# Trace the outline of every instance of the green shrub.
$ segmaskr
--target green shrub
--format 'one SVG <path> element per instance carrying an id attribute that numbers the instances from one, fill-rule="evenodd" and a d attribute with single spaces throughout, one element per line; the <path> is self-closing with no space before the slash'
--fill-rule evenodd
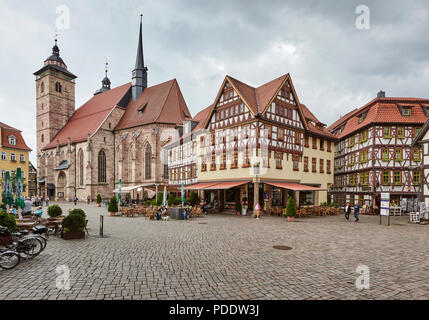
<path id="1" fill-rule="evenodd" d="M 115 196 L 114 196 L 110 199 L 108 207 L 108 212 L 112 212 L 114 213 L 118 212 L 118 207 L 117 200 Z"/>
<path id="2" fill-rule="evenodd" d="M 0 211 L 5 211 L 6 213 L 7 209 L 6 205 L 2 203 L 1 205 L 0 203 Z"/>
<path id="3" fill-rule="evenodd" d="M 153 206 L 157 206 L 157 201 L 158 200 L 154 199 L 152 200 L 151 201 L 151 205 Z"/>
<path id="4" fill-rule="evenodd" d="M 157 207 L 158 206 L 161 206 L 163 201 L 163 193 L 161 192 L 159 192 L 158 195 L 156 202 Z"/>
<path id="5" fill-rule="evenodd" d="M 177 197 L 175 197 L 173 201 L 173 205 L 180 205 L 181 203 L 181 198 Z"/>
<path id="6" fill-rule="evenodd" d="M 83 216 L 83 218 L 86 218 L 86 216 L 85 212 L 81 209 L 74 209 L 70 211 L 69 214 L 79 214 Z"/>
<path id="7" fill-rule="evenodd" d="M 235 205 L 235 210 L 236 212 L 240 212 L 241 214 L 242 210 L 242 206 L 241 202 L 236 202 Z"/>
<path id="8" fill-rule="evenodd" d="M 98 194 L 96 199 L 96 203 L 99 204 L 102 202 L 101 196 L 102 195 Z"/>
<path id="9" fill-rule="evenodd" d="M 293 201 L 293 197 L 289 197 L 287 205 L 287 209 L 286 212 L 288 217 L 295 217 L 296 215 L 296 205 L 294 199 Z"/>
<path id="10" fill-rule="evenodd" d="M 169 194 L 168 201 L 168 206 L 170 206 L 174 205 L 174 200 L 175 198 L 173 194 Z"/>
<path id="11" fill-rule="evenodd" d="M 186 206 L 189 202 L 190 204 L 190 198 L 185 198 L 184 202 Z"/>
<path id="12" fill-rule="evenodd" d="M 6 227 L 11 231 L 16 231 L 17 229 L 16 220 L 14 216 L 4 211 L 0 211 L 0 226 Z"/>
<path id="13" fill-rule="evenodd" d="M 198 195 L 195 191 L 191 191 L 190 196 L 190 200 L 191 206 L 195 206 L 198 202 L 199 204 L 199 199 Z"/>
<path id="14" fill-rule="evenodd" d="M 85 224 L 85 219 L 81 214 L 75 213 L 71 213 L 63 220 L 62 225 L 64 227 L 64 231 L 69 232 L 79 232 L 84 230 Z"/>
<path id="15" fill-rule="evenodd" d="M 62 210 L 60 206 L 56 205 L 52 205 L 48 207 L 48 212 L 47 210 L 48 215 L 52 218 L 54 218 L 58 217 L 62 215 Z"/>

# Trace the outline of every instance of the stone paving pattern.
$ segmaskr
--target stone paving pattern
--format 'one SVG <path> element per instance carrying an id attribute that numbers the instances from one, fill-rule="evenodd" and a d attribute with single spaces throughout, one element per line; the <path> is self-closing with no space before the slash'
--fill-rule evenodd
<path id="1" fill-rule="evenodd" d="M 98 208 L 93 205 L 77 204 L 88 213 L 90 236 L 83 240 L 66 241 L 52 236 L 46 250 L 33 260 L 23 261 L 14 270 L 0 270 L 0 299 L 196 299 L 429 299 L 429 226 L 407 224 L 407 217 L 392 217 L 392 226 L 379 225 L 379 217 L 361 216 L 361 223 L 345 222 L 342 216 L 304 218 L 291 223 L 280 217 L 265 217 L 260 220 L 244 217 L 212 215 L 187 221 L 149 221 L 142 217 L 131 218 L 107 216 L 106 207 Z M 355 282 L 359 274 L 355 272 L 358 265 L 368 265 L 370 272 L 370 290 L 356 290 Z M 70 290 L 57 290 L 56 285 L 57 265 L 67 265 L 70 269 Z M 98 238 L 99 214 L 105 215 L 105 232 L 110 238 Z M 289 251 L 274 250 L 273 245 L 285 245 L 293 248 Z M 75 206 L 69 204 L 60 204 L 65 211 Z"/>

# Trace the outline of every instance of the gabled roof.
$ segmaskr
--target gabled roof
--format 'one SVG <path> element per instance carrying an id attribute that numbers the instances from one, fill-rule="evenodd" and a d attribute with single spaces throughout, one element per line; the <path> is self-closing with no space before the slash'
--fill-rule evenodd
<path id="1" fill-rule="evenodd" d="M 102 93 L 98 94 L 94 96 L 78 109 L 74 113 L 67 123 L 47 145 L 42 149 L 44 150 L 56 147 L 57 145 L 57 140 L 60 146 L 67 145 L 69 137 L 71 139 L 71 143 L 81 142 L 87 140 L 88 134 L 93 135 L 111 112 L 123 98 L 127 93 L 131 86 L 131 82 Z"/>
<path id="2" fill-rule="evenodd" d="M 26 144 L 23 138 L 20 130 L 10 126 L 2 122 L 0 122 L 1 138 L 2 136 L 1 146 L 8 148 L 16 149 L 20 150 L 31 151 L 31 150 Z M 8 136 L 13 135 L 16 139 L 16 145 L 10 145 L 9 142 Z"/>
<path id="3" fill-rule="evenodd" d="M 262 85 L 256 88 L 242 82 L 228 75 L 226 76 L 224 81 L 212 106 L 204 125 L 206 128 L 222 93 L 226 82 L 229 82 L 234 89 L 249 109 L 253 115 L 257 115 L 264 114 L 271 103 L 284 83 L 288 80 L 290 81 L 292 91 L 297 103 L 297 107 L 302 119 L 304 119 L 304 115 L 300 105 L 299 100 L 294 89 L 290 74 L 286 74 Z M 304 120 L 304 125 L 307 129 L 307 124 Z"/>
<path id="4" fill-rule="evenodd" d="M 143 93 L 134 101 L 130 101 L 123 116 L 114 130 L 130 128 L 142 125 L 154 123 L 167 123 L 172 124 L 181 123 L 186 119 L 190 119 L 192 118 L 182 94 L 176 79 L 175 79 L 153 86 L 144 89 Z M 139 115 L 139 110 L 143 111 Z"/>
<path id="5" fill-rule="evenodd" d="M 355 132 L 367 126 L 375 123 L 386 124 L 424 124 L 428 119 L 422 108 L 429 106 L 429 99 L 413 98 L 376 98 L 364 106 L 351 112 L 337 121 L 328 128 L 331 132 L 336 132 L 339 128 L 344 127 L 341 133 L 336 134 L 336 138 L 342 138 Z M 411 107 L 411 116 L 402 116 L 400 109 L 402 107 Z M 366 112 L 365 118 L 360 123 L 359 117 Z"/>
<path id="6" fill-rule="evenodd" d="M 320 135 L 337 141 L 337 137 L 335 136 L 327 129 L 325 124 L 321 123 L 307 107 L 303 104 L 301 104 L 302 110 L 307 123 L 308 129 L 311 132 L 317 135 Z"/>

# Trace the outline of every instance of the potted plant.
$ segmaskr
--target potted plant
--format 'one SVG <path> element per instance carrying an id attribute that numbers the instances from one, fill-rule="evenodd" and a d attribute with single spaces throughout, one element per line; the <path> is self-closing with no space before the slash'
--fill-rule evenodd
<path id="1" fill-rule="evenodd" d="M 86 224 L 85 219 L 85 213 L 81 209 L 76 209 L 71 211 L 69 215 L 64 219 L 62 224 L 63 230 L 62 238 L 66 240 L 81 239 L 85 237 L 84 229 Z"/>
<path id="2" fill-rule="evenodd" d="M 101 196 L 102 195 L 98 194 L 97 193 L 96 204 L 97 207 L 101 207 L 101 203 L 102 201 Z"/>
<path id="3" fill-rule="evenodd" d="M 115 215 L 118 211 L 118 206 L 117 201 L 115 196 L 114 196 L 110 199 L 108 207 L 108 212 L 109 212 L 111 216 L 115 216 Z"/>
<path id="4" fill-rule="evenodd" d="M 235 203 L 235 210 L 237 215 L 240 215 L 242 212 L 242 205 L 239 201 Z"/>
<path id="5" fill-rule="evenodd" d="M 296 211 L 297 211 L 295 202 L 293 199 L 293 197 L 289 197 L 289 198 L 286 211 L 287 218 L 289 222 L 293 222 L 296 215 Z"/>
<path id="6" fill-rule="evenodd" d="M 52 205 L 48 207 L 48 211 L 47 212 L 50 218 L 48 219 L 55 219 L 62 215 L 62 210 L 60 206 L 56 205 Z"/>
<path id="7" fill-rule="evenodd" d="M 0 210 L 0 226 L 6 227 L 10 230 L 9 231 L 13 232 L 17 230 L 16 220 L 14 216 L 10 214 L 5 211 Z M 10 234 L 8 235 L 4 234 L 6 235 L 0 235 L 2 239 L 2 243 L 7 244 L 7 245 L 12 244 L 12 238 Z"/>

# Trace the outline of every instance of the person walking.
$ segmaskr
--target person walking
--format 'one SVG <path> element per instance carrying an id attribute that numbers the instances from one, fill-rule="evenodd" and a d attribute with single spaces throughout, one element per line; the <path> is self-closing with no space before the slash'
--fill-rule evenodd
<path id="1" fill-rule="evenodd" d="M 345 217 L 347 222 L 349 222 L 349 219 L 351 211 L 351 207 L 349 202 L 347 202 L 346 206 L 344 210 L 345 210 Z"/>
<path id="2" fill-rule="evenodd" d="M 78 197 L 77 199 L 76 194 L 73 199 L 73 201 L 75 206 L 77 205 Z"/>
<path id="3" fill-rule="evenodd" d="M 358 201 L 356 201 L 354 208 L 354 210 L 355 222 L 359 222 L 359 218 L 360 206 Z"/>
<path id="4" fill-rule="evenodd" d="M 90 196 L 88 194 L 87 200 L 87 204 L 90 204 Z"/>
<path id="5" fill-rule="evenodd" d="M 49 206 L 49 196 L 46 196 L 46 206 Z"/>

